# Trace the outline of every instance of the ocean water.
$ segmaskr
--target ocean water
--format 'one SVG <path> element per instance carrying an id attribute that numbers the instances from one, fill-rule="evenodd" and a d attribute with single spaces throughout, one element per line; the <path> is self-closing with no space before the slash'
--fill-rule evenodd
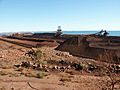
<path id="1" fill-rule="evenodd" d="M 75 34 L 73 35 L 78 34 L 94 34 L 100 31 L 63 31 L 63 34 Z M 120 36 L 120 31 L 108 31 L 109 35 L 107 36 Z"/>
<path id="2" fill-rule="evenodd" d="M 63 34 L 75 34 L 73 35 L 78 34 L 94 34 L 100 31 L 63 31 Z M 111 36 L 120 36 L 120 31 L 108 31 L 110 37 Z M 47 33 L 45 32 L 50 33 L 55 33 L 57 31 L 50 31 L 52 32 L 48 31 L 49 32 L 45 31 L 38 31 L 36 32 L 31 32 L 34 33 Z M 0 33 L 0 36 L 5 35 L 9 35 L 13 33 L 11 32 L 7 32 L 9 33 Z"/>

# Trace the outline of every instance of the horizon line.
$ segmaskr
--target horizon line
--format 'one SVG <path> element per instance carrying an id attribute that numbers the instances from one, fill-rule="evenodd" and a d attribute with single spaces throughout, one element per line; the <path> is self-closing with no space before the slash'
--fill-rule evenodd
<path id="1" fill-rule="evenodd" d="M 35 32 L 56 32 L 57 30 L 52 31 L 54 30 L 48 31 L 50 30 L 46 31 L 48 30 L 44 30 L 40 31 L 10 31 L 0 32 L 1 33 L 11 33 L 22 32 L 20 33 L 25 32 L 32 32 L 30 33 Z M 62 32 L 70 32 L 83 31 L 88 31 L 86 32 L 91 31 L 101 31 L 99 30 L 73 30 L 75 31 L 71 30 L 62 30 Z M 120 31 L 120 30 L 109 30 L 103 29 L 109 32 L 110 31 Z"/>

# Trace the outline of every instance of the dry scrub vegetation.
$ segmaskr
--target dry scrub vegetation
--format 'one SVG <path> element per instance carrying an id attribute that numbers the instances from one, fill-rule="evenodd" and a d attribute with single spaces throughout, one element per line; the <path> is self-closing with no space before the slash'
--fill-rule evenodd
<path id="1" fill-rule="evenodd" d="M 119 86 L 120 89 L 120 65 L 118 64 L 113 64 L 112 62 L 114 61 L 113 57 L 113 53 L 105 51 L 104 55 L 100 57 L 100 60 L 103 60 L 110 63 L 105 67 L 104 67 L 106 71 L 106 74 L 104 74 L 108 77 L 106 78 L 105 79 L 102 83 L 101 81 L 102 84 L 99 85 L 102 85 L 102 90 L 116 90 L 116 86 Z M 116 59 L 115 62 L 116 60 L 119 64 L 118 60 L 119 62 L 118 58 L 114 58 Z M 100 73 L 102 73 L 101 71 Z"/>
<path id="2" fill-rule="evenodd" d="M 39 48 L 32 50 L 34 49 L 28 49 L 21 47 L 13 45 L 10 44 L 5 42 L 1 42 L 0 47 L 1 50 L 0 53 L 2 57 L 0 59 L 0 90 L 35 90 L 33 89 L 40 90 L 89 90 L 120 90 L 120 79 L 117 68 L 116 69 L 117 64 L 114 64 L 101 61 L 101 62 L 91 59 L 76 57 L 71 55 L 67 52 L 63 52 L 54 50 L 54 48 L 46 47 Z M 106 58 L 104 55 L 104 59 L 107 61 L 111 60 L 111 55 L 107 53 Z M 10 47 L 11 45 L 11 48 L 7 48 Z"/>

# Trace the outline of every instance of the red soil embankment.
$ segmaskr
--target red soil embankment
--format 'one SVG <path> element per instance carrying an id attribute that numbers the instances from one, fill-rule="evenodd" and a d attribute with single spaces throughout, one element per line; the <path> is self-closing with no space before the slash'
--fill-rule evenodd
<path id="1" fill-rule="evenodd" d="M 107 53 L 111 54 L 113 56 L 109 56 L 113 58 L 113 63 L 114 61 L 114 59 L 119 59 L 114 62 L 118 62 L 119 64 L 120 56 L 120 45 L 119 38 L 118 36 L 115 40 L 115 37 L 100 37 L 94 36 L 78 35 L 80 36 L 75 36 L 71 38 L 68 39 L 56 48 L 56 50 L 65 51 L 69 52 L 73 55 L 77 56 L 90 58 L 99 59 L 100 59 L 102 55 L 103 58 L 106 54 Z"/>
<path id="2" fill-rule="evenodd" d="M 57 45 L 59 45 L 55 42 L 50 42 L 46 41 L 42 42 L 37 42 L 25 40 L 14 39 L 2 37 L 0 37 L 0 41 L 1 40 L 15 44 L 26 47 L 31 48 L 31 47 L 35 47 L 36 49 L 36 47 L 47 46 L 53 47 Z"/>

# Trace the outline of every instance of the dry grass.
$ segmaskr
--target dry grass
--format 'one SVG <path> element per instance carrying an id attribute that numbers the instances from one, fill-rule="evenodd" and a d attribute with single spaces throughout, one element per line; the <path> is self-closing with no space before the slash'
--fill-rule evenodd
<path id="1" fill-rule="evenodd" d="M 115 69 L 116 71 L 116 68 L 112 66 L 116 64 L 112 64 L 113 60 L 113 54 L 110 52 L 105 51 L 104 55 L 100 57 L 100 60 L 103 60 L 110 63 L 109 64 L 107 67 L 103 67 L 106 69 L 106 75 L 108 78 L 109 79 L 105 78 L 107 79 L 103 81 L 102 84 L 103 88 L 101 89 L 106 90 L 115 90 L 116 86 L 116 85 L 120 85 L 120 80 L 119 73 L 116 73 Z M 100 74 L 102 73 L 101 71 Z M 120 89 L 120 88 L 119 87 L 119 89 Z"/>

